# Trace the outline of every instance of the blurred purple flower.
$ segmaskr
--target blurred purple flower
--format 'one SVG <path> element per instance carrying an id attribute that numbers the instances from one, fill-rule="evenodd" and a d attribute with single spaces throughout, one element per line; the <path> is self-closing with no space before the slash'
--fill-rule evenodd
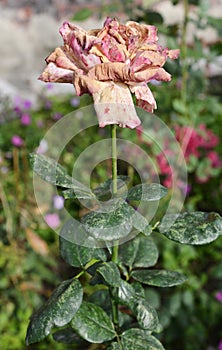
<path id="1" fill-rule="evenodd" d="M 21 96 L 15 96 L 14 99 L 14 111 L 18 114 L 20 114 L 22 109 L 22 101 L 20 97 Z"/>
<path id="2" fill-rule="evenodd" d="M 220 291 L 215 294 L 215 298 L 217 301 L 222 303 L 222 291 Z M 222 346 L 221 349 L 222 350 Z"/>
<path id="3" fill-rule="evenodd" d="M 32 107 L 32 102 L 29 100 L 25 100 L 24 99 L 23 104 L 24 109 L 28 110 L 29 109 Z"/>
<path id="4" fill-rule="evenodd" d="M 48 225 L 49 226 L 52 228 L 57 228 L 60 224 L 61 223 L 58 214 L 54 213 L 48 213 L 50 214 L 46 214 L 44 218 L 46 222 Z"/>
<path id="5" fill-rule="evenodd" d="M 52 83 L 48 83 L 46 86 L 47 90 L 52 90 L 53 88 L 53 84 Z"/>
<path id="6" fill-rule="evenodd" d="M 42 128 L 44 125 L 42 120 L 38 120 L 36 123 L 36 124 L 38 128 Z"/>
<path id="7" fill-rule="evenodd" d="M 9 151 L 5 153 L 5 158 L 8 159 L 12 159 L 12 153 L 13 152 Z"/>
<path id="8" fill-rule="evenodd" d="M 13 146 L 17 147 L 21 147 L 23 145 L 23 141 L 21 137 L 17 135 L 15 135 L 11 138 L 11 142 Z"/>
<path id="9" fill-rule="evenodd" d="M 5 166 L 2 166 L 1 169 L 1 173 L 3 174 L 7 174 L 9 170 L 9 168 Z"/>
<path id="10" fill-rule="evenodd" d="M 218 346 L 218 350 L 222 350 L 222 341 L 221 339 Z"/>
<path id="11" fill-rule="evenodd" d="M 60 120 L 62 118 L 62 114 L 58 112 L 55 112 L 52 117 L 53 120 Z"/>
<path id="12" fill-rule="evenodd" d="M 29 114 L 26 113 L 22 114 L 22 115 L 20 120 L 22 125 L 27 126 L 31 124 L 31 118 Z"/>
<path id="13" fill-rule="evenodd" d="M 53 200 L 53 204 L 55 209 L 60 210 L 64 208 L 64 198 L 62 196 L 58 195 L 54 196 Z"/>
<path id="14" fill-rule="evenodd" d="M 80 103 L 80 99 L 77 97 L 75 97 L 71 99 L 70 102 L 71 106 L 74 107 L 78 107 Z"/>
<path id="15" fill-rule="evenodd" d="M 46 110 L 50 110 L 52 107 L 52 102 L 50 100 L 46 100 L 48 101 L 45 101 L 45 105 L 44 105 Z"/>
<path id="16" fill-rule="evenodd" d="M 190 194 L 192 187 L 190 184 L 181 182 L 177 184 L 183 192 L 184 195 L 187 196 Z"/>

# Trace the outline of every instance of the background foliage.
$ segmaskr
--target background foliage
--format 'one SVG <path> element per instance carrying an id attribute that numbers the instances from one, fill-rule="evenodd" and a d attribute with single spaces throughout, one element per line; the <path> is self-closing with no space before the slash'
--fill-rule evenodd
<path id="1" fill-rule="evenodd" d="M 24 341 L 29 316 L 48 298 L 54 288 L 61 280 L 70 278 L 77 268 L 70 268 L 58 254 L 58 238 L 40 217 L 35 205 L 32 187 L 32 174 L 27 155 L 34 151 L 45 132 L 55 121 L 74 109 L 90 104 L 92 99 L 84 96 L 79 99 L 73 96 L 49 97 L 46 88 L 40 97 L 38 109 L 33 109 L 29 101 L 25 101 L 18 97 L 16 101 L 2 100 L 0 146 L 0 201 L 0 287 L 1 319 L 0 328 L 2 349 L 13 350 L 25 348 Z M 131 19 L 157 25 L 170 48 L 177 48 L 179 43 L 181 50 L 181 61 L 171 63 L 167 68 L 174 77 L 171 83 L 152 86 L 158 105 L 158 115 L 179 135 L 178 131 L 185 127 L 193 128 L 194 142 L 188 146 L 187 161 L 189 176 L 189 187 L 185 207 L 189 210 L 221 211 L 221 197 L 222 193 L 221 172 L 222 147 L 221 142 L 222 119 L 221 90 L 221 76 L 211 78 L 208 73 L 208 67 L 221 53 L 221 40 L 210 44 L 194 36 L 191 44 L 187 45 L 186 38 L 188 25 L 192 20 L 198 28 L 213 27 L 221 36 L 221 28 L 217 19 L 208 17 L 207 1 L 182 1 L 185 12 L 184 23 L 167 27 L 161 15 L 147 6 L 134 6 L 132 1 L 124 1 L 121 6 L 115 1 L 110 5 L 103 5 L 98 16 L 117 15 L 122 12 L 128 15 Z M 158 290 L 154 287 L 146 290 L 146 296 L 161 316 L 161 322 L 164 328 L 159 337 L 167 349 L 193 350 L 206 349 L 217 349 L 222 338 L 221 324 L 222 320 L 222 263 L 221 259 L 222 241 L 221 236 L 217 241 L 202 247 L 181 246 L 166 239 L 156 240 L 161 253 L 157 267 L 181 271 L 190 278 L 186 284 L 172 289 Z M 159 168 L 162 180 L 167 185 L 167 170 L 160 155 L 155 155 L 155 149 L 134 133 L 135 140 L 151 153 Z M 63 164 L 71 170 L 74 148 L 78 154 L 85 145 L 76 138 L 63 156 Z M 40 344 L 30 345 L 29 349 L 47 349 L 50 345 L 55 349 L 66 349 L 65 345 L 56 343 L 50 336 Z M 110 164 L 106 163 L 106 170 L 98 168 L 94 175 L 94 182 L 104 181 L 110 171 Z M 85 19 L 93 14 L 88 10 L 84 9 L 74 15 L 74 20 Z M 98 137 L 93 133 L 84 135 L 85 144 L 90 144 Z M 193 6 L 197 6 L 197 19 L 190 17 Z M 198 133 L 206 142 L 196 143 Z M 52 208 L 45 209 L 55 211 L 54 202 L 52 198 Z M 79 208 L 77 204 L 72 210 L 78 212 Z M 51 217 L 55 225 L 57 217 Z M 134 173 L 135 185 L 137 180 Z"/>

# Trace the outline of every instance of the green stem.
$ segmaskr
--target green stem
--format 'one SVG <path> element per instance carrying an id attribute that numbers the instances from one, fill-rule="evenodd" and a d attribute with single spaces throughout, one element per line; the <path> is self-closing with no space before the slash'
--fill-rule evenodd
<path id="1" fill-rule="evenodd" d="M 113 195 L 114 197 L 117 193 L 117 141 L 116 132 L 117 128 L 116 124 L 115 124 L 111 126 L 111 131 L 112 147 L 111 151 L 112 157 L 112 189 Z M 120 242 L 116 241 L 113 247 L 112 254 L 112 261 L 117 264 L 118 260 L 118 255 L 119 243 Z"/>
<path id="2" fill-rule="evenodd" d="M 112 186 L 113 194 L 115 195 L 117 192 L 117 150 L 116 135 L 116 131 L 117 127 L 115 123 L 114 125 L 111 126 L 111 134 L 112 144 L 112 148 L 111 153 L 112 151 Z"/>
<path id="3" fill-rule="evenodd" d="M 117 142 L 116 133 L 117 127 L 115 124 L 111 126 L 111 137 L 112 143 L 111 147 L 112 157 L 112 189 L 113 195 L 114 197 L 117 193 Z M 110 287 L 110 293 L 112 308 L 112 313 L 113 323 L 114 323 L 117 328 L 118 326 L 118 303 L 113 299 L 112 294 L 112 290 Z M 118 262 L 118 254 L 119 244 L 118 239 L 114 244 L 113 248 L 112 249 L 112 255 L 111 259 L 113 263 L 117 264 Z"/>
<path id="4" fill-rule="evenodd" d="M 187 55 L 187 42 L 186 44 L 187 32 L 188 19 L 189 9 L 189 5 L 188 0 L 183 0 L 184 14 L 184 18 L 182 28 L 182 32 L 180 49 L 181 53 L 182 69 L 182 75 L 181 94 L 181 99 L 185 107 L 185 117 L 188 118 L 187 98 L 187 92 L 188 86 L 187 88 L 188 78 L 188 74 Z"/>
<path id="5" fill-rule="evenodd" d="M 90 260 L 83 268 L 83 270 L 78 273 L 74 278 L 76 279 L 80 278 L 83 274 L 86 274 L 84 273 L 88 271 L 86 270 L 97 262 L 100 261 L 94 258 Z"/>

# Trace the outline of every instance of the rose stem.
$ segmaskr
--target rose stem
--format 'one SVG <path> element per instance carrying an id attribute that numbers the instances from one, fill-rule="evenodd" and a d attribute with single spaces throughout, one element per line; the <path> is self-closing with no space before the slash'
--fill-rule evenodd
<path id="1" fill-rule="evenodd" d="M 111 126 L 111 136 L 112 144 L 111 148 L 112 162 L 112 190 L 114 197 L 117 193 L 117 146 L 116 135 L 117 125 L 115 124 Z M 110 289 L 112 308 L 112 316 L 114 324 L 118 327 L 118 305 L 112 297 L 112 293 Z M 118 239 L 114 244 L 113 248 L 112 249 L 112 257 L 111 259 L 113 263 L 117 264 L 118 262 L 118 254 L 119 244 Z"/>

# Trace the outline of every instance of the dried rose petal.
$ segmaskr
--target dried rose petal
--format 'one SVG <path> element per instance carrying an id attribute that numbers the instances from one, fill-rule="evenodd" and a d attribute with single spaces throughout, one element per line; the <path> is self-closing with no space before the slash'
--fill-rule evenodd
<path id="1" fill-rule="evenodd" d="M 113 19 L 108 17 L 105 22 L 103 28 L 86 31 L 79 27 L 69 22 L 65 21 L 60 29 L 60 33 L 64 42 L 64 46 L 58 48 L 50 55 L 46 58 L 47 66 L 39 79 L 48 82 L 61 82 L 74 84 L 78 96 L 88 92 L 93 96 L 95 108 L 99 121 L 101 127 L 111 124 L 117 124 L 123 127 L 135 128 L 141 123 L 136 113 L 131 95 L 131 92 L 135 94 L 138 106 L 149 112 L 153 112 L 156 107 L 156 102 L 147 84 L 152 80 L 163 81 L 171 81 L 171 75 L 165 71 L 163 67 L 167 59 L 176 59 L 179 54 L 179 50 L 169 50 L 158 45 L 157 29 L 155 26 L 142 24 L 132 21 L 128 21 L 125 25 L 119 23 L 117 19 Z"/>

